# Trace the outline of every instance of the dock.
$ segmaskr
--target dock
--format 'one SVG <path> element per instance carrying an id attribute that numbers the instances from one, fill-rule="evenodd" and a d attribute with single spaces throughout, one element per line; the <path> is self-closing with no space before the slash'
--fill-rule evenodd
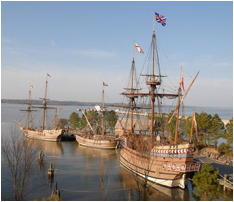
<path id="1" fill-rule="evenodd" d="M 219 161 L 212 159 L 197 155 L 194 158 L 198 161 L 202 163 L 203 164 L 208 163 L 219 170 L 219 178 L 218 180 L 220 185 L 223 186 L 224 193 L 227 190 L 233 190 L 233 167 L 225 164 Z"/>

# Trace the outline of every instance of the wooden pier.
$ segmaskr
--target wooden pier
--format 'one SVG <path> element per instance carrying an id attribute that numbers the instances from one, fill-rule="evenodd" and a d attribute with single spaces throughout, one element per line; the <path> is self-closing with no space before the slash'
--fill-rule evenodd
<path id="1" fill-rule="evenodd" d="M 233 182 L 232 182 L 227 179 L 227 175 L 225 173 L 224 178 L 222 175 L 218 175 L 222 178 L 224 179 L 218 179 L 219 183 L 219 185 L 223 186 L 223 191 L 225 192 L 227 190 L 233 190 Z"/>
<path id="2" fill-rule="evenodd" d="M 202 164 L 209 163 L 215 168 L 218 168 L 219 172 L 219 179 L 218 179 L 220 186 L 223 186 L 223 190 L 224 192 L 228 190 L 233 190 L 233 181 L 229 179 L 228 180 L 228 176 L 233 176 L 233 167 L 230 166 L 220 162 L 219 161 L 204 157 L 200 156 L 196 156 L 195 159 L 200 161 Z"/>

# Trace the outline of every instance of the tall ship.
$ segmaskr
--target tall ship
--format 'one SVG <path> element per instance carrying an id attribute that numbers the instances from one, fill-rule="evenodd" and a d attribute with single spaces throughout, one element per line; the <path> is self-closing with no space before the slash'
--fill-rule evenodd
<path id="1" fill-rule="evenodd" d="M 100 119 L 95 121 L 97 121 L 101 122 L 100 127 L 96 122 L 96 126 L 94 130 L 89 120 L 88 114 L 86 114 L 82 109 L 82 112 L 86 120 L 89 130 L 84 133 L 76 134 L 76 140 L 79 144 L 83 146 L 101 149 L 115 149 L 117 144 L 117 141 L 114 134 L 112 133 L 106 133 L 105 126 L 105 113 L 107 112 L 105 108 L 104 99 L 104 87 L 108 85 L 104 82 L 103 81 L 102 100 L 102 107 L 98 106 L 99 105 L 95 106 L 95 111 L 93 112 L 99 114 L 96 116 L 101 118 Z"/>
<path id="2" fill-rule="evenodd" d="M 185 177 L 192 173 L 198 171 L 200 167 L 199 163 L 195 162 L 193 157 L 194 149 L 191 139 L 183 140 L 179 139 L 179 120 L 180 108 L 187 94 L 197 77 L 199 72 L 195 76 L 187 90 L 183 94 L 182 87 L 184 86 L 182 72 L 180 74 L 180 80 L 178 89 L 172 93 L 166 90 L 167 86 L 163 80 L 166 76 L 161 73 L 158 50 L 157 47 L 155 29 L 155 19 L 163 25 L 167 24 L 164 16 L 154 13 L 153 32 L 151 46 L 147 57 L 149 62 L 147 74 L 140 74 L 139 78 L 136 78 L 134 55 L 134 49 L 130 78 L 129 85 L 122 94 L 128 99 L 128 104 L 122 105 L 115 105 L 115 107 L 121 107 L 128 110 L 127 118 L 119 117 L 116 127 L 116 132 L 120 137 L 121 141 L 120 162 L 123 166 L 135 174 L 152 184 L 159 184 L 168 187 L 179 187 L 184 189 L 187 181 Z M 178 100 L 176 105 L 171 113 L 163 113 L 163 107 L 164 99 L 169 99 Z M 140 79 L 138 79 L 143 77 L 147 88 L 139 88 Z M 134 48 L 143 53 L 142 49 L 134 41 Z M 145 92 L 141 89 L 148 89 L 148 92 Z M 175 131 L 169 129 L 169 124 Z"/>
<path id="3" fill-rule="evenodd" d="M 33 87 L 33 85 L 31 85 L 29 91 L 28 106 L 26 110 L 20 110 L 22 111 L 26 111 L 27 113 L 27 122 L 26 124 L 22 124 L 20 120 L 15 120 L 15 122 L 19 125 L 21 130 L 25 133 L 25 137 L 33 139 L 48 141 L 56 142 L 61 141 L 64 131 L 63 129 L 58 129 L 56 124 L 57 112 L 57 108 L 55 107 L 48 107 L 47 104 L 47 99 L 48 78 L 51 75 L 47 74 L 46 79 L 45 92 L 45 96 L 46 97 L 42 98 L 43 102 L 42 106 L 32 106 L 31 103 L 31 90 Z M 32 126 L 32 121 L 33 119 L 30 112 L 37 111 L 31 108 L 39 109 L 43 110 L 42 120 L 42 124 L 41 126 L 36 128 Z M 53 125 L 52 129 L 48 129 L 46 125 L 46 113 L 48 109 L 55 110 L 55 114 L 52 121 L 54 122 Z"/>

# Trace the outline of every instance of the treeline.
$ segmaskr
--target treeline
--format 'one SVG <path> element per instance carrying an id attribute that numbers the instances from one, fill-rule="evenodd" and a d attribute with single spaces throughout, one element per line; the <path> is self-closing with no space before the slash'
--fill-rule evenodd
<path id="1" fill-rule="evenodd" d="M 196 148 L 201 149 L 205 147 L 213 147 L 218 150 L 219 150 L 220 153 L 227 153 L 231 152 L 232 154 L 233 146 L 233 117 L 225 127 L 225 125 L 222 120 L 218 115 L 219 114 L 214 114 L 213 116 L 204 112 L 199 113 L 201 114 L 195 113 L 195 114 L 197 125 L 198 133 L 198 137 L 196 136 L 196 132 L 193 127 L 193 134 L 192 138 Z M 188 140 L 190 140 L 191 136 L 191 133 L 192 117 L 183 117 L 180 119 L 179 132 L 179 141 Z M 172 135 L 171 139 L 174 139 L 176 118 L 174 117 L 171 122 L 166 128 Z M 218 142 L 221 137 L 222 139 L 225 143 L 221 143 L 218 147 Z"/>
<path id="2" fill-rule="evenodd" d="M 198 134 L 196 136 L 196 132 L 194 128 L 192 128 L 192 117 L 183 117 L 180 119 L 178 131 L 178 143 L 186 142 L 192 140 L 195 146 L 195 148 L 199 150 L 205 147 L 213 147 L 218 150 L 222 154 L 233 153 L 233 117 L 225 127 L 225 125 L 222 120 L 217 114 L 211 115 L 204 112 L 199 113 L 195 113 L 197 125 Z M 88 129 L 86 119 L 84 115 L 80 117 L 78 113 L 73 112 L 68 119 L 58 119 L 58 127 L 63 128 L 68 128 L 79 130 L 84 130 Z M 170 114 L 161 119 L 157 119 L 155 128 L 160 128 L 159 133 L 163 135 L 172 144 L 174 143 L 176 124 L 176 117 L 174 116 L 170 123 L 171 124 L 166 124 L 171 114 Z M 101 124 L 102 114 L 96 111 L 86 111 L 85 113 L 92 127 L 97 133 L 100 132 L 102 123 Z M 114 131 L 117 120 L 115 113 L 112 109 L 111 111 L 105 111 L 104 114 L 105 126 L 105 130 L 114 133 Z M 224 143 L 218 144 L 218 142 L 221 138 Z M 193 135 L 191 138 L 191 128 L 193 131 Z M 166 125 L 163 127 L 161 126 Z"/>
<path id="3" fill-rule="evenodd" d="M 82 131 L 86 130 L 86 131 L 91 129 L 89 127 L 88 129 L 86 118 L 86 116 L 92 128 L 95 132 L 96 134 L 100 134 L 100 133 L 102 129 L 102 119 L 104 119 L 104 123 L 105 131 L 108 132 L 114 133 L 114 131 L 117 120 L 115 113 L 112 109 L 111 111 L 104 111 L 103 114 L 103 116 L 101 112 L 93 111 L 84 111 L 85 115 L 83 114 L 82 114 L 81 118 L 78 113 L 74 112 L 70 115 L 69 119 L 59 119 L 58 122 L 58 127 L 63 128 L 68 128 Z"/>

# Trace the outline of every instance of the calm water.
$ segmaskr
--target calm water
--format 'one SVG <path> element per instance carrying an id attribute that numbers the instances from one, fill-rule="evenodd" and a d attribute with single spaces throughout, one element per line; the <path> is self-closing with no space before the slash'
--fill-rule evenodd
<path id="1" fill-rule="evenodd" d="M 49 197 L 54 187 L 54 183 L 48 180 L 47 173 L 50 163 L 57 169 L 54 180 L 58 182 L 58 187 L 61 191 L 62 200 L 77 200 L 81 201 L 86 200 L 137 200 L 136 189 L 136 183 L 132 174 L 119 165 L 119 150 L 100 150 L 82 147 L 77 144 L 77 142 L 63 142 L 59 143 L 51 142 L 41 142 L 44 146 L 44 152 L 46 156 L 44 165 L 36 167 L 37 176 L 32 183 L 31 188 L 36 188 L 26 196 L 25 200 L 32 200 L 36 199 L 40 200 L 44 197 Z M 165 201 L 174 200 L 178 201 L 183 200 L 195 200 L 192 195 L 192 187 L 190 183 L 184 191 L 178 188 L 171 189 L 160 186 L 157 186 L 151 190 L 150 200 L 161 200 Z M 1 136 L 9 136 L 11 128 L 19 128 L 13 122 L 15 118 L 19 119 L 23 113 L 18 111 L 21 109 L 26 108 L 26 105 L 2 104 L 1 109 Z M 1 200 L 10 200 L 13 192 L 12 185 L 9 181 L 10 176 L 2 157 L 1 160 Z M 59 116 L 61 118 L 68 118 L 70 114 L 78 108 L 77 106 L 65 106 L 62 110 Z M 230 119 L 232 116 L 232 111 L 219 109 L 221 111 L 214 111 L 214 113 L 222 114 L 221 118 L 226 119 Z M 219 198 L 222 200 L 231 200 L 233 199 L 227 196 Z"/>

